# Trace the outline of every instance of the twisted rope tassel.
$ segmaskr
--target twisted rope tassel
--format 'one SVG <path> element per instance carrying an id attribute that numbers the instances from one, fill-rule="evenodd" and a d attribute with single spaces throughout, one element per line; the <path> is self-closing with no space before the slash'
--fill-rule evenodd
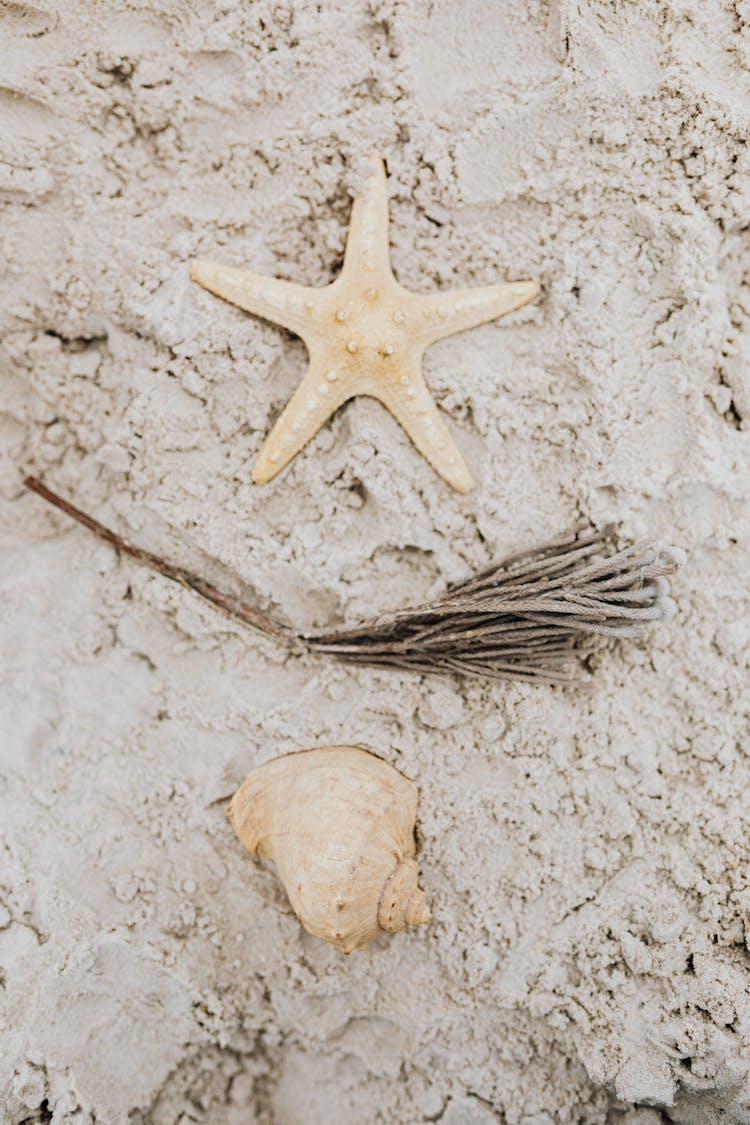
<path id="1" fill-rule="evenodd" d="M 670 620 L 676 609 L 666 576 L 674 573 L 685 563 L 685 552 L 675 547 L 658 551 L 646 544 L 636 544 L 616 552 L 612 526 L 597 532 L 577 532 L 547 546 L 507 558 L 481 574 L 452 588 L 438 601 L 378 617 L 349 629 L 308 635 L 305 639 L 313 650 L 329 653 L 349 662 L 382 665 L 423 672 L 450 672 L 496 678 L 539 679 L 567 682 L 573 678 L 569 666 L 577 642 L 588 633 L 622 638 L 639 636 L 650 622 Z"/>
<path id="2" fill-rule="evenodd" d="M 463 583 L 451 587 L 440 600 L 378 616 L 353 627 L 303 634 L 281 624 L 195 574 L 125 540 L 32 477 L 25 478 L 26 486 L 124 553 L 200 595 L 226 615 L 288 644 L 301 642 L 312 652 L 330 654 L 341 661 L 425 673 L 453 673 L 499 679 L 538 680 L 567 683 L 575 679 L 571 657 L 586 655 L 581 640 L 596 634 L 624 639 L 642 634 L 650 623 L 671 619 L 677 607 L 669 595 L 668 577 L 685 564 L 685 552 L 675 546 L 658 551 L 646 543 L 617 550 L 612 526 L 599 531 L 578 531 L 544 547 L 513 555 Z"/>

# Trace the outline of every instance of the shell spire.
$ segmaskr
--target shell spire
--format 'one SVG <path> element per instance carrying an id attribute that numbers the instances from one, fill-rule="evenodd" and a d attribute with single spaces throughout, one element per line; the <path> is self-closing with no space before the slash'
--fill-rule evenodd
<path id="1" fill-rule="evenodd" d="M 291 905 L 305 929 L 347 953 L 364 947 L 383 931 L 395 933 L 408 926 L 425 924 L 432 918 L 419 885 L 414 829 L 418 799 L 418 787 L 385 761 L 360 748 L 344 746 L 301 751 L 270 761 L 252 772 L 236 792 L 226 811 L 239 838 L 254 856 L 273 858 Z"/>
<path id="2" fill-rule="evenodd" d="M 427 923 L 431 920 L 431 912 L 427 906 L 424 893 L 418 886 L 419 869 L 415 859 L 407 859 L 400 863 L 384 887 L 378 910 L 378 923 L 382 929 L 392 932 L 397 932 L 408 925 L 412 926 Z"/>

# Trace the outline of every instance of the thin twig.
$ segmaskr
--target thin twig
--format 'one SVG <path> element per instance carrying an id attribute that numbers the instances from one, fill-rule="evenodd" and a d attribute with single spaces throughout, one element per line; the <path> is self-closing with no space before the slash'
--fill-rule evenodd
<path id="1" fill-rule="evenodd" d="M 116 533 L 57 494 L 35 477 L 27 476 L 23 482 L 28 488 L 90 530 L 99 538 L 108 542 L 118 550 L 166 577 L 192 590 L 230 617 L 257 629 L 270 636 L 287 640 L 295 638 L 293 632 L 254 608 L 248 606 L 232 596 L 219 590 L 210 583 L 182 567 L 174 565 L 151 552 L 130 543 Z"/>
<path id="2" fill-rule="evenodd" d="M 599 531 L 582 528 L 544 547 L 514 555 L 451 587 L 436 601 L 381 615 L 353 626 L 304 634 L 295 632 L 187 570 L 130 543 L 31 476 L 24 481 L 28 487 L 120 551 L 195 592 L 230 617 L 288 643 L 300 641 L 310 650 L 347 662 L 424 673 L 452 673 L 489 678 L 566 683 L 573 679 L 572 657 L 582 655 L 581 640 L 587 636 L 636 637 L 652 622 L 669 619 L 674 610 L 666 578 L 684 563 L 684 553 L 675 547 L 659 552 L 647 544 L 636 544 L 617 551 L 611 526 Z"/>

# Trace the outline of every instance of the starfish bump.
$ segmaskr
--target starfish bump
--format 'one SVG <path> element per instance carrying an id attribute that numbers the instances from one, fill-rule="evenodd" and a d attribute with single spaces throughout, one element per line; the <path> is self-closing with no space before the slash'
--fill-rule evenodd
<path id="1" fill-rule="evenodd" d="M 370 169 L 365 193 L 354 201 L 342 272 L 333 283 L 323 288 L 310 288 L 231 267 L 200 261 L 191 263 L 191 277 L 208 290 L 247 311 L 281 325 L 302 338 L 309 351 L 309 364 L 306 374 L 271 431 L 253 467 L 252 478 L 259 483 L 270 481 L 302 448 L 345 401 L 359 394 L 375 397 L 389 409 L 433 468 L 459 492 L 467 492 L 473 485 L 472 477 L 425 383 L 421 368 L 423 352 L 433 342 L 496 318 L 525 305 L 540 292 L 537 281 L 523 281 L 430 294 L 413 293 L 400 286 L 392 273 L 389 256 L 387 191 L 384 162 L 374 151 L 369 158 Z"/>

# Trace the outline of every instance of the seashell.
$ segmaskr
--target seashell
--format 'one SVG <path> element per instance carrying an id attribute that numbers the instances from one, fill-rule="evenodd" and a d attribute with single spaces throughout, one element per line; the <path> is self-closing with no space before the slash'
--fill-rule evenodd
<path id="1" fill-rule="evenodd" d="M 432 918 L 419 885 L 414 829 L 418 799 L 418 787 L 385 761 L 357 747 L 339 746 L 300 751 L 270 761 L 249 774 L 228 805 L 227 814 L 240 840 L 253 855 L 273 859 L 293 910 L 306 930 L 347 953 L 365 947 L 382 931 L 397 932 L 408 925 L 426 924 Z"/>

